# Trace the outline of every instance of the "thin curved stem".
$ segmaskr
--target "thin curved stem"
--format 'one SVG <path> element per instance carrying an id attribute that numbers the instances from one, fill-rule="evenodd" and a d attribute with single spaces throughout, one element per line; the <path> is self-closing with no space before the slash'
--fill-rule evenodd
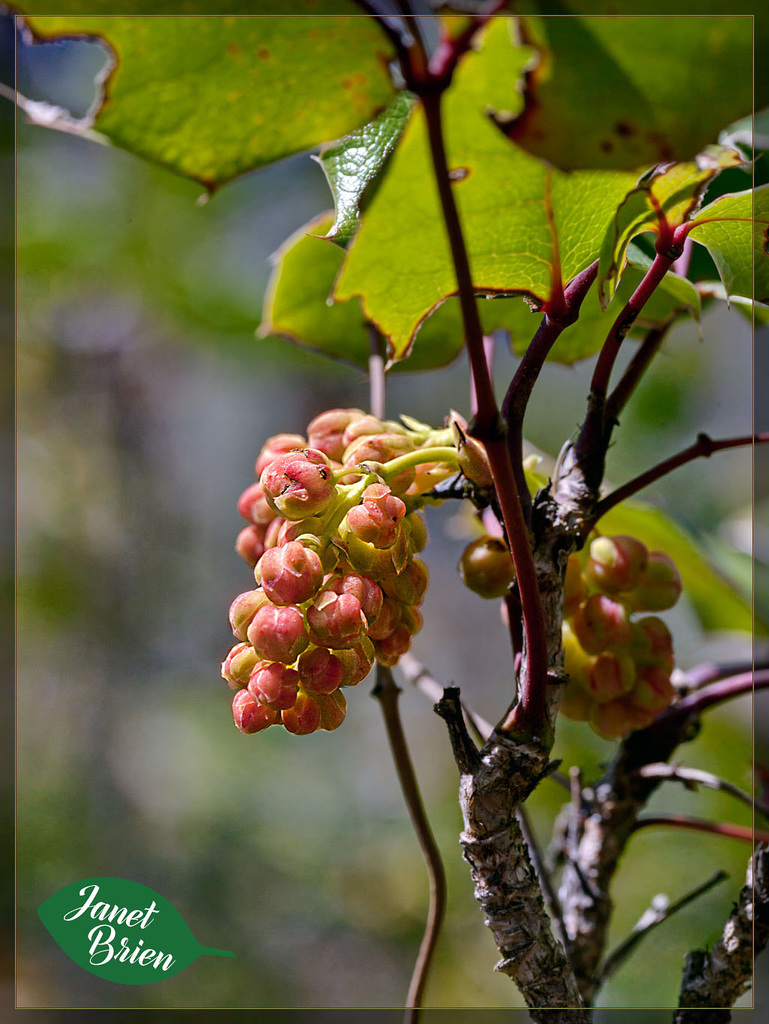
<path id="1" fill-rule="evenodd" d="M 769 442 L 769 433 L 761 433 L 726 439 L 713 440 L 702 432 L 694 444 L 629 481 L 602 499 L 596 504 L 593 516 L 590 521 L 590 527 L 594 526 L 597 521 L 612 508 L 681 466 L 700 457 L 710 457 L 713 453 L 724 450 Z"/>
<path id="2" fill-rule="evenodd" d="M 396 684 L 390 669 L 378 664 L 375 685 L 372 694 L 380 704 L 395 766 L 414 830 L 426 862 L 430 883 L 430 899 L 425 931 L 414 968 L 407 996 L 404 1024 L 416 1024 L 422 1003 L 430 966 L 445 913 L 447 893 L 445 871 L 423 804 L 398 709 L 398 697 L 402 691 Z"/>
<path id="3" fill-rule="evenodd" d="M 372 322 L 366 321 L 365 326 L 369 336 L 370 344 L 370 352 L 368 364 L 369 378 L 369 407 L 371 414 L 379 419 L 384 420 L 386 413 L 386 377 L 384 364 L 385 346 L 384 338 Z"/>
<path id="4" fill-rule="evenodd" d="M 769 832 L 729 823 L 714 822 L 699 818 L 675 814 L 660 814 L 641 817 L 635 823 L 631 831 L 634 833 L 645 827 L 660 826 L 669 826 L 720 835 L 754 843 L 761 842 L 769 842 Z"/>
<path id="5" fill-rule="evenodd" d="M 605 420 L 608 425 L 616 423 L 618 416 L 624 408 L 640 382 L 645 372 L 660 349 L 673 321 L 650 329 L 612 392 L 607 400 L 605 410 Z"/>
<path id="6" fill-rule="evenodd" d="M 518 582 L 526 642 L 525 670 L 519 684 L 518 703 L 506 729 L 523 736 L 543 736 L 547 727 L 546 693 L 548 657 L 544 615 L 528 533 L 504 435 L 504 425 L 501 420 L 485 355 L 482 328 L 476 302 L 466 247 L 449 175 L 441 118 L 441 92 L 427 90 L 420 94 L 425 113 L 432 161 L 456 276 L 466 341 L 478 404 L 478 409 L 470 434 L 483 444 L 487 454 Z"/>

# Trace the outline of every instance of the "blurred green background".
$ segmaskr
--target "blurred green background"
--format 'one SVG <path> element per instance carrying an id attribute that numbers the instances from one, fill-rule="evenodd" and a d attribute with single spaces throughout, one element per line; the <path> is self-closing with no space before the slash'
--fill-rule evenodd
<path id="1" fill-rule="evenodd" d="M 264 438 L 279 431 L 299 432 L 323 408 L 367 403 L 367 381 L 359 372 L 276 341 L 255 339 L 271 254 L 288 235 L 332 203 L 322 172 L 306 155 L 249 175 L 201 206 L 199 188 L 119 151 L 27 125 L 19 116 L 17 160 L 18 730 L 18 1007 L 384 1007 L 402 1004 L 423 926 L 427 878 L 403 806 L 369 680 L 350 693 L 348 717 L 340 731 L 297 738 L 277 729 L 249 738 L 235 732 L 218 666 L 230 645 L 227 606 L 252 578 L 232 548 L 240 524 L 235 505 Z M 618 431 L 607 471 L 618 483 L 689 443 L 700 429 L 719 437 L 751 430 L 752 356 L 751 325 L 723 307 L 704 319 L 702 341 L 692 323 L 676 328 Z M 715 940 L 744 876 L 748 847 L 724 838 L 649 829 L 634 839 L 614 887 L 617 909 L 611 945 L 622 939 L 658 891 L 675 898 L 723 865 L 731 879 L 658 930 L 603 992 L 602 1005 L 641 1007 L 674 1005 L 685 951 Z M 154 987 L 121 987 L 93 977 L 69 961 L 44 931 L 35 909 L 57 889 L 82 877 L 120 875 L 154 887 L 178 907 L 201 942 L 236 951 L 236 960 L 206 958 Z M 448 920 L 427 994 L 429 1007 L 507 1007 L 520 1005 L 510 981 L 492 972 L 497 953 L 472 897 L 468 871 L 459 854 L 455 770 L 442 724 L 420 694 L 406 690 L 400 702 L 423 792 L 445 860 L 451 889 Z M 511 700 L 508 642 L 496 608 L 463 589 L 453 569 L 463 547 L 455 506 L 430 515 L 430 587 L 414 652 L 441 682 L 455 681 L 480 713 L 495 720 Z M 745 450 L 691 465 L 655 487 L 648 495 L 696 534 L 745 589 L 750 587 L 751 455 Z M 97 46 L 80 42 L 19 49 L 18 89 L 83 113 L 103 56 Z M 747 699 L 710 715 L 700 738 L 681 750 L 681 759 L 750 788 L 752 702 Z M 581 419 L 591 366 L 547 367 L 531 408 L 526 437 L 552 455 Z M 467 365 L 463 358 L 445 371 L 392 378 L 387 409 L 439 424 L 451 406 L 468 413 Z M 709 658 L 750 657 L 750 637 L 702 634 L 684 601 L 670 620 L 681 668 Z M 726 796 L 666 786 L 651 807 L 746 823 L 750 813 Z M 555 755 L 594 774 L 613 749 L 584 726 L 562 723 Z M 528 804 L 543 845 L 564 793 L 545 781 Z M 500 392 L 515 367 L 513 356 L 499 346 L 496 369 Z M 756 601 L 767 607 L 767 569 L 756 566 Z M 757 758 L 766 760 L 769 737 L 757 718 Z M 769 502 L 765 473 L 758 472 L 756 500 Z M 769 541 L 759 529 L 755 553 L 766 563 Z M 4 46 L 12 45 L 12 27 L 4 20 Z"/>

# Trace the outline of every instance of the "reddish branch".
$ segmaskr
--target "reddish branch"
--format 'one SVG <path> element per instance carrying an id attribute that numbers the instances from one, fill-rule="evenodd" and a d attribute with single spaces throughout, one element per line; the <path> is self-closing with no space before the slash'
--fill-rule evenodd
<path id="1" fill-rule="evenodd" d="M 769 432 L 726 439 L 712 440 L 708 435 L 701 433 L 694 444 L 629 481 L 597 503 L 590 525 L 594 525 L 605 513 L 615 506 L 681 466 L 700 457 L 710 457 L 713 453 L 724 450 L 769 442 Z"/>
<path id="2" fill-rule="evenodd" d="M 636 832 L 644 827 L 657 826 L 670 826 L 697 831 L 715 834 L 750 842 L 769 842 L 769 832 L 729 823 L 714 822 L 689 816 L 677 814 L 660 814 L 641 817 L 636 821 L 632 831 Z"/>
<path id="3" fill-rule="evenodd" d="M 526 654 L 515 713 L 510 724 L 511 730 L 520 735 L 543 737 L 547 722 L 546 695 L 548 658 L 544 616 L 527 529 L 484 350 L 483 333 L 475 297 L 467 251 L 449 176 L 441 119 L 441 92 L 426 91 L 421 95 L 426 117 L 432 160 L 455 271 L 467 345 L 477 400 L 478 410 L 470 433 L 485 446 L 516 572 L 526 641 Z"/>

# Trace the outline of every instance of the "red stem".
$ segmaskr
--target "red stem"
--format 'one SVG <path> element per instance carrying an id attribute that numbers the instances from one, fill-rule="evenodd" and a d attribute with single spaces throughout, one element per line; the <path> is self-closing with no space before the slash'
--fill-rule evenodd
<path id="1" fill-rule="evenodd" d="M 714 705 L 750 692 L 769 688 L 769 668 L 750 672 L 746 672 L 720 680 L 693 692 L 674 704 L 654 720 L 656 724 L 662 719 L 680 718 L 699 713 Z"/>
<path id="2" fill-rule="evenodd" d="M 591 528 L 610 509 L 681 466 L 700 457 L 709 457 L 715 452 L 749 445 L 769 442 L 769 433 L 763 433 L 713 441 L 707 434 L 701 433 L 694 444 L 665 460 L 621 486 L 597 503 L 590 524 Z"/>
<path id="3" fill-rule="evenodd" d="M 673 826 L 681 828 L 722 835 L 750 842 L 769 842 L 769 832 L 729 823 L 720 823 L 683 815 L 672 814 L 668 815 L 661 814 L 644 816 L 636 821 L 631 832 L 635 832 L 642 828 L 653 826 Z"/>
<path id="4" fill-rule="evenodd" d="M 441 122 L 441 92 L 428 90 L 421 94 L 426 119 L 433 166 L 455 271 L 467 346 L 478 405 L 478 410 L 470 433 L 485 447 L 516 572 L 521 602 L 527 653 L 525 673 L 519 684 L 519 698 L 511 723 L 511 731 L 543 737 L 547 726 L 546 699 L 548 655 L 544 616 L 528 533 L 504 435 L 504 430 L 485 356 L 482 330 L 462 228 L 451 185 Z"/>
<path id="5" fill-rule="evenodd" d="M 651 266 L 614 322 L 600 353 L 592 377 L 587 414 L 576 445 L 576 455 L 579 462 L 589 461 L 604 450 L 605 443 L 605 418 L 604 413 L 606 396 L 612 371 L 623 340 L 646 303 L 650 298 L 674 262 L 673 257 L 658 252 Z M 601 479 L 591 481 L 596 487 Z"/>

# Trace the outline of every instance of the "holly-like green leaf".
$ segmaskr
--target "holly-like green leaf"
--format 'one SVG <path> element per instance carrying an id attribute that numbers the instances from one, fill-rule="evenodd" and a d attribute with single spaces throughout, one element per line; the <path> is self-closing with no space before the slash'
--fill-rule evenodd
<path id="1" fill-rule="evenodd" d="M 628 250 L 628 265 L 617 290 L 607 309 L 602 310 L 596 289 L 591 289 L 583 302 L 577 322 L 565 329 L 556 342 L 548 357 L 552 361 L 569 364 L 592 355 L 600 350 L 616 318 L 641 280 L 651 261 L 641 250 L 631 244 Z M 669 272 L 644 307 L 631 329 L 630 336 L 644 334 L 647 330 L 669 324 L 681 316 L 690 315 L 699 320 L 701 303 L 698 291 L 689 280 Z M 524 353 L 533 335 L 536 326 L 523 321 L 516 326 L 523 329 L 511 332 L 513 348 L 518 355 Z"/>
<path id="2" fill-rule="evenodd" d="M 233 952 L 201 946 L 193 935 L 183 917 L 169 901 L 145 885 L 125 879 L 104 877 L 86 879 L 69 885 L 58 891 L 38 908 L 38 913 L 47 930 L 65 953 L 78 965 L 98 977 L 121 984 L 149 984 L 175 975 L 204 954 L 234 958 Z"/>
<path id="3" fill-rule="evenodd" d="M 641 17 L 552 17 L 523 20 L 525 38 L 539 49 L 540 59 L 526 75 L 526 106 L 516 121 L 502 123 L 512 140 L 561 169 L 596 168 L 632 169 L 666 161 L 687 161 L 718 136 L 719 130 L 752 108 L 753 33 L 751 19 L 743 17 L 679 17 L 671 15 L 663 18 Z"/>
<path id="4" fill-rule="evenodd" d="M 331 227 L 333 214 L 324 213 L 300 229 L 284 243 L 275 255 L 273 271 L 267 289 L 259 335 L 278 337 L 366 369 L 368 363 L 370 341 L 359 299 L 341 303 L 330 303 L 330 295 L 344 258 L 343 251 L 323 237 Z M 418 345 L 398 356 L 390 349 L 390 368 L 411 371 L 437 368 L 450 362 L 463 350 L 464 334 L 458 299 L 450 298 L 419 326 Z M 501 298 L 479 304 L 485 334 L 499 329 L 506 329 L 513 338 L 529 341 L 540 320 L 520 298 Z M 583 357 L 577 353 L 565 361 Z"/>
<path id="5" fill-rule="evenodd" d="M 714 261 L 728 295 L 753 298 L 758 302 L 769 303 L 769 184 L 756 189 L 722 196 L 701 210 L 695 219 L 690 237 L 706 247 Z"/>
<path id="6" fill-rule="evenodd" d="M 675 562 L 682 577 L 685 596 L 693 607 L 704 629 L 709 630 L 731 630 L 751 632 L 753 626 L 750 602 L 740 595 L 712 566 L 706 554 L 691 536 L 659 509 L 641 503 L 625 502 L 612 509 L 599 521 L 600 532 L 611 534 L 627 534 L 638 538 L 651 550 L 665 551 Z"/>
<path id="7" fill-rule="evenodd" d="M 335 219 L 327 237 L 344 248 L 356 231 L 366 192 L 372 188 L 390 155 L 400 139 L 416 98 L 407 91 L 400 92 L 387 109 L 372 122 L 346 136 L 337 144 L 323 150 L 318 158 L 329 183 L 335 203 Z"/>
<path id="8" fill-rule="evenodd" d="M 598 291 L 602 304 L 606 305 L 615 289 L 624 267 L 627 248 L 632 239 L 644 232 L 658 232 L 661 221 L 673 229 L 691 220 L 698 210 L 707 185 L 724 169 L 744 165 L 744 160 L 737 150 L 719 146 L 709 146 L 691 162 L 658 166 L 642 178 L 628 193 L 620 205 L 606 232 L 601 248 L 598 276 Z"/>
<path id="9" fill-rule="evenodd" d="M 454 83 L 444 98 L 444 117 L 449 166 L 470 257 L 474 284 L 479 294 L 526 294 L 539 304 L 548 300 L 553 290 L 585 268 L 596 256 L 610 218 L 635 181 L 635 176 L 619 172 L 583 172 L 568 175 L 553 171 L 506 140 L 484 113 L 484 90 L 490 81 L 499 93 L 498 79 L 518 75 L 531 54 L 516 44 L 509 18 L 494 18 L 483 35 L 480 51 L 468 55 L 460 66 Z M 422 107 L 416 106 L 383 179 L 349 248 L 334 294 L 341 302 L 360 295 L 365 313 L 391 341 L 397 358 L 407 351 L 423 319 L 457 289 L 432 169 Z"/>
<path id="10" fill-rule="evenodd" d="M 395 94 L 387 65 L 392 56 L 389 44 L 372 19 L 362 16 L 352 0 L 330 0 L 324 6 L 327 16 L 314 16 L 314 0 L 288 0 L 270 5 L 280 17 L 194 16 L 177 17 L 83 16 L 26 16 L 26 22 L 39 40 L 81 35 L 104 40 L 116 61 L 104 86 L 102 101 L 93 115 L 81 123 L 84 132 L 97 132 L 122 148 L 163 165 L 213 189 L 246 172 L 343 136 L 373 118 Z"/>

